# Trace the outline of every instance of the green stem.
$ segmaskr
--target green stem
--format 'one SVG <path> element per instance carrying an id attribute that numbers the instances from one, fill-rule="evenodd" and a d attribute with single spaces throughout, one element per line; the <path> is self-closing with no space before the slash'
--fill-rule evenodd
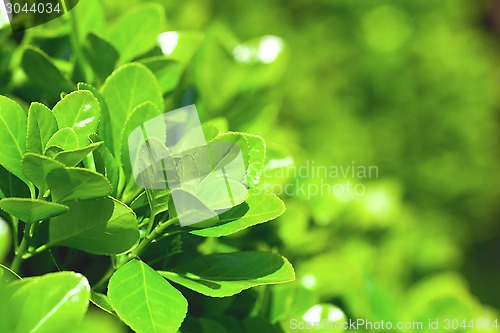
<path id="1" fill-rule="evenodd" d="M 86 168 L 90 169 L 90 170 L 95 172 L 96 171 L 96 167 L 94 158 L 93 154 L 90 154 L 86 156 L 83 161 Z"/>
<path id="2" fill-rule="evenodd" d="M 36 199 L 36 193 L 34 185 L 30 182 L 28 185 L 30 192 L 31 199 Z"/>
<path id="3" fill-rule="evenodd" d="M 43 245 L 31 251 L 29 251 L 22 256 L 23 259 L 27 259 L 31 258 L 31 257 L 49 249 L 49 246 L 46 244 Z"/>
<path id="4" fill-rule="evenodd" d="M 116 268 L 110 267 L 103 277 L 97 282 L 93 288 L 95 290 L 103 289 L 102 288 L 106 282 L 110 279 L 114 272 L 131 260 L 141 255 L 150 244 L 159 238 L 163 231 L 170 226 L 178 221 L 178 216 L 169 220 L 164 223 L 159 224 L 150 234 L 141 241 L 137 247 L 132 250 L 129 254 L 124 257 L 122 261 L 116 264 Z"/>
<path id="5" fill-rule="evenodd" d="M 15 217 L 11 215 L 10 215 L 12 223 L 13 230 L 13 234 L 12 236 L 14 247 L 15 252 L 17 252 L 19 245 L 19 234 L 18 236 L 19 230 L 18 228 L 19 224 L 19 220 Z"/>
<path id="6" fill-rule="evenodd" d="M 108 270 L 98 282 L 94 285 L 92 289 L 95 290 L 99 290 L 103 288 L 105 283 L 109 280 L 115 271 L 116 270 L 112 268 L 114 267 L 110 267 Z"/>
<path id="7" fill-rule="evenodd" d="M 139 257 L 152 242 L 156 241 L 158 237 L 162 234 L 165 229 L 178 221 L 178 216 L 163 223 L 159 224 L 154 228 L 152 232 L 141 241 L 138 246 L 129 253 L 127 257 L 123 264 L 136 257 Z"/>
<path id="8" fill-rule="evenodd" d="M 23 257 L 26 252 L 28 248 L 30 238 L 29 233 L 29 228 L 25 226 L 24 231 L 24 235 L 20 245 L 15 253 L 15 256 L 12 263 L 11 264 L 10 268 L 17 273 L 19 273 L 19 271 L 22 261 L 24 260 Z"/>

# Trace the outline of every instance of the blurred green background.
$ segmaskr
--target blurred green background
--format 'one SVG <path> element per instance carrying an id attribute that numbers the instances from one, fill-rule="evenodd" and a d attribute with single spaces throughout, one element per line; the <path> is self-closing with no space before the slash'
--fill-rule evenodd
<path id="1" fill-rule="evenodd" d="M 373 321 L 419 321 L 455 319 L 499 318 L 500 299 L 499 148 L 499 72 L 500 8 L 495 2 L 456 0 L 387 0 L 371 1 L 349 0 L 184 0 L 157 0 L 166 13 L 166 31 L 179 31 L 183 33 L 163 35 L 163 53 L 182 51 L 181 63 L 191 57 L 178 89 L 166 98 L 169 109 L 196 102 L 202 118 L 226 129 L 261 134 L 268 143 L 268 165 L 262 182 L 284 198 L 288 211 L 276 221 L 246 231 L 236 236 L 202 243 L 201 250 L 207 252 L 240 249 L 275 249 L 289 258 L 297 271 L 297 282 L 267 289 L 259 313 L 283 331 L 290 331 L 290 319 L 361 318 Z M 81 0 L 75 10 L 84 30 L 104 34 L 115 19 L 144 1 Z M 39 46 L 56 59 L 68 57 L 62 46 L 68 37 L 50 34 L 57 21 L 31 30 L 50 37 Z M 223 300 L 211 300 L 198 311 L 210 318 L 209 308 L 229 308 Z M 2 79 L 1 88 L 16 93 L 15 86 Z M 345 170 L 335 175 L 316 170 Z M 351 173 L 369 169 L 377 171 L 370 174 Z M 242 293 L 232 305 L 251 294 Z M 162 54 L 159 46 L 148 55 Z M 16 72 L 4 73 L 16 81 Z M 234 318 L 246 311 L 233 310 Z M 489 331 L 460 329 L 456 331 Z"/>
<path id="2" fill-rule="evenodd" d="M 311 165 L 344 168 L 354 165 L 378 167 L 378 177 L 295 177 L 293 172 L 284 172 L 290 179 L 269 180 L 303 184 L 343 184 L 347 181 L 363 184 L 365 191 L 363 195 L 342 196 L 337 193 L 302 193 L 296 185 L 294 195 L 284 196 L 288 210 L 282 218 L 253 232 L 255 239 L 279 248 L 295 265 L 298 279 L 295 288 L 304 309 L 296 308 L 278 318 L 293 317 L 317 303 L 335 304 L 351 318 L 366 318 L 370 320 L 423 320 L 438 318 L 475 318 L 483 316 L 487 306 L 500 308 L 499 150 L 498 111 L 499 35 L 495 28 L 495 2 L 444 0 L 367 1 L 339 0 L 309 1 L 268 1 L 166 1 L 167 18 L 173 30 L 199 30 L 211 32 L 224 41 L 222 25 L 241 41 L 254 41 L 262 36 L 273 35 L 283 37 L 285 65 L 275 64 L 275 74 L 269 74 L 268 86 L 233 95 L 221 106 L 215 101 L 206 109 L 229 117 L 229 129 L 253 131 L 264 136 L 271 147 L 276 147 L 275 160 L 295 162 L 295 170 L 306 164 L 309 176 L 315 170 Z M 224 81 L 239 81 L 230 65 L 208 76 L 217 97 L 225 95 Z M 276 298 L 291 291 L 291 286 L 276 288 Z M 206 55 L 202 64 L 208 67 L 217 60 Z M 255 71 L 265 64 L 248 61 Z M 262 125 L 249 125 L 256 118 Z M 241 107 L 242 100 L 250 106 Z M 283 72 L 279 81 L 276 73 Z"/>

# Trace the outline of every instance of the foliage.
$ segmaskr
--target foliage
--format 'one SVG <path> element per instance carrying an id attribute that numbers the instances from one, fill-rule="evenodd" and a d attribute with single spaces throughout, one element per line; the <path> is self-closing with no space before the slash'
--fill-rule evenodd
<path id="1" fill-rule="evenodd" d="M 0 266 L 1 332 L 59 332 L 69 329 L 86 331 L 98 329 L 104 324 L 85 319 L 94 316 L 98 309 L 115 316 L 137 332 L 177 332 L 188 314 L 187 325 L 201 319 L 195 319 L 196 305 L 205 300 L 203 295 L 220 298 L 232 296 L 252 287 L 293 281 L 295 272 L 288 260 L 273 251 L 224 250 L 202 251 L 198 248 L 207 240 L 231 235 L 253 226 L 276 218 L 284 212 L 284 203 L 259 185 L 259 175 L 263 172 L 266 147 L 260 136 L 228 131 L 224 124 L 204 124 L 205 134 L 209 143 L 232 142 L 241 148 L 250 184 L 236 206 L 216 202 L 215 209 L 226 209 L 216 223 L 180 228 L 169 190 L 140 189 L 133 178 L 128 147 L 128 137 L 136 127 L 165 112 L 189 102 L 177 100 L 192 83 L 184 82 L 187 66 L 194 51 L 192 41 L 198 38 L 189 34 L 179 40 L 176 54 L 163 54 L 156 38 L 166 29 L 162 7 L 154 4 L 139 5 L 116 20 L 108 32 L 92 21 L 79 20 L 88 15 L 104 22 L 103 10 L 99 1 L 84 1 L 65 16 L 19 34 L 9 35 L 7 27 L 1 30 L 4 56 L 8 61 L 8 68 L 2 68 L 2 87 L 0 99 L 0 130 L 3 147 L 0 201 L 2 232 L 0 261 L 11 261 L 10 267 Z M 200 199 L 216 189 L 209 186 L 198 194 Z M 90 302 L 95 305 L 87 315 Z"/>
<path id="2" fill-rule="evenodd" d="M 166 318 L 183 317 L 186 308 L 176 289 L 190 304 L 179 332 L 292 332 L 291 320 L 344 322 L 351 320 L 424 322 L 440 319 L 499 319 L 498 210 L 499 185 L 498 168 L 498 51 L 483 22 L 484 3 L 464 0 L 423 1 L 267 0 L 244 1 L 202 0 L 105 1 L 81 0 L 71 14 L 16 35 L 0 29 L 0 93 L 7 96 L 5 114 L 20 119 L 17 123 L 0 122 L 0 136 L 8 157 L 0 160 L 0 188 L 7 199 L 2 200 L 0 212 L 8 223 L 17 214 L 34 226 L 41 215 L 51 219 L 40 223 L 40 230 L 22 266 L 23 275 L 42 275 L 58 269 L 83 273 L 91 284 L 91 309 L 77 331 L 120 332 L 117 316 L 136 331 L 140 326 L 159 331 L 179 324 Z M 168 222 L 168 192 L 140 193 L 130 180 L 125 136 L 143 120 L 194 102 L 198 108 L 207 140 L 222 136 L 239 136 L 248 148 L 248 179 L 259 184 L 239 208 L 225 212 L 226 223 L 202 228 L 181 228 Z M 100 119 L 92 131 L 77 127 L 81 110 L 75 106 L 66 117 L 51 112 L 71 94 L 98 102 Z M 370 177 L 346 174 L 310 174 L 314 166 L 338 167 L 375 166 L 378 172 Z M 0 220 L 0 255 L 12 260 L 11 246 L 19 245 Z M 97 191 L 110 196 L 81 200 L 70 197 L 88 194 L 86 188 L 67 191 L 85 176 Z M 343 186 L 349 182 L 364 189 L 363 195 L 308 191 L 326 186 Z M 297 273 L 297 281 L 274 287 L 275 275 L 290 269 L 287 261 L 276 250 L 290 259 Z M 175 305 L 153 319 L 142 297 L 151 294 L 151 303 L 163 308 L 159 298 L 168 298 Z M 135 318 L 119 289 L 131 290 L 134 306 L 147 316 Z M 133 211 L 146 252 L 131 242 L 137 237 L 127 205 Z M 65 225 L 73 221 L 72 213 L 83 217 L 72 229 L 50 230 L 50 224 Z M 103 234 L 108 238 L 88 248 L 87 239 Z M 16 274 L 5 268 L 0 273 L 3 280 L 17 279 Z M 158 227 L 147 237 L 150 214 Z M 73 170 L 94 165 L 96 170 L 82 174 Z M 86 202 L 101 207 L 103 216 L 85 206 Z M 54 187 L 60 203 L 49 199 Z M 103 281 L 113 275 L 108 292 Z M 113 242 L 117 234 L 129 241 Z M 293 173 L 305 166 L 308 174 Z M 479 331 L 468 326 L 457 331 Z M 134 89 L 130 75 L 139 82 Z M 110 255 L 110 259 L 86 253 Z M 261 136 L 266 138 L 264 156 Z M 278 217 L 274 223 L 259 223 Z M 113 216 L 114 208 L 124 213 Z M 276 195 L 258 190 L 271 189 Z M 93 163 L 85 157 L 91 152 Z"/>

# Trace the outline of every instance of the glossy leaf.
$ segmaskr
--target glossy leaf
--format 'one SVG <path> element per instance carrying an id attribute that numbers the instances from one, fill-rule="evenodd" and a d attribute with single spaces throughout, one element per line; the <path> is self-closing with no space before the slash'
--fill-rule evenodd
<path id="1" fill-rule="evenodd" d="M 238 252 L 232 253 L 214 254 L 198 258 L 184 263 L 175 268 L 170 272 L 158 272 L 163 276 L 174 282 L 182 285 L 197 292 L 213 297 L 224 297 L 231 296 L 249 288 L 260 285 L 281 283 L 293 281 L 295 277 L 294 269 L 287 260 L 279 255 L 268 252 Z"/>
<path id="2" fill-rule="evenodd" d="M 202 229 L 188 231 L 196 235 L 206 237 L 217 237 L 226 236 L 242 230 L 254 225 L 269 221 L 281 215 L 285 209 L 283 202 L 275 195 L 259 189 L 250 189 L 248 199 L 243 203 L 219 215 L 219 220 L 215 225 Z"/>
<path id="3" fill-rule="evenodd" d="M 164 19 L 163 8 L 156 4 L 148 4 L 136 8 L 130 11 L 119 19 L 110 30 L 109 37 L 110 41 L 120 53 L 120 60 L 122 63 L 133 59 L 151 49 L 157 44 L 157 37 L 162 31 L 164 24 Z"/>
<path id="4" fill-rule="evenodd" d="M 122 203 L 112 198 L 108 197 L 99 199 L 87 200 L 69 201 L 65 203 L 69 208 L 69 212 L 61 216 L 52 219 L 49 226 L 49 244 L 65 246 L 96 254 L 105 255 L 119 254 L 129 249 L 138 241 L 139 237 L 138 225 L 136 220 L 135 215 L 131 209 Z"/>
<path id="5" fill-rule="evenodd" d="M 57 97 L 62 92 L 69 92 L 74 89 L 73 85 L 60 71 L 46 53 L 39 49 L 29 46 L 24 52 L 22 58 L 22 66 L 29 79 L 39 87 L 43 88 L 52 98 Z"/>
<path id="6" fill-rule="evenodd" d="M 54 217 L 65 213 L 69 210 L 67 206 L 55 203 L 39 200 L 23 198 L 8 198 L 0 200 L 0 208 L 6 212 L 29 224 Z"/>
<path id="7" fill-rule="evenodd" d="M 6 289 L 8 299 L 0 303 L 0 331 L 4 332 L 21 333 L 28 332 L 37 333 L 48 332 L 52 333 L 68 331 L 82 320 L 87 310 L 90 293 L 90 287 L 86 278 L 80 274 L 71 272 L 58 272 L 39 277 L 29 278 L 9 284 Z"/>
<path id="8" fill-rule="evenodd" d="M 45 156 L 31 153 L 27 153 L 22 160 L 22 170 L 28 179 L 35 184 L 38 188 L 42 190 L 46 188 L 46 178 L 49 173 L 53 170 L 57 169 L 61 169 L 65 167 L 63 164 Z"/>
<path id="9" fill-rule="evenodd" d="M 97 143 L 92 143 L 86 147 L 74 150 L 63 151 L 56 154 L 54 158 L 55 160 L 60 162 L 67 166 L 71 166 L 70 167 L 78 165 L 84 158 L 95 150 L 99 148 L 104 142 L 99 142 Z"/>
<path id="10" fill-rule="evenodd" d="M 149 266 L 138 260 L 134 260 L 129 262 L 116 271 L 110 280 L 108 287 L 108 296 L 113 307 L 121 319 L 135 331 L 139 333 L 151 333 L 174 332 L 179 328 L 187 312 L 187 302 L 183 295 L 171 285 Z"/>
<path id="11" fill-rule="evenodd" d="M 48 186 L 51 191 L 53 200 L 57 202 L 61 202 L 78 199 L 89 199 L 107 196 L 111 193 L 112 190 L 109 182 L 105 177 L 98 173 L 93 172 L 89 170 L 80 168 L 72 168 L 69 167 L 61 169 L 62 168 L 55 169 L 49 172 L 46 179 Z"/>
<path id="12" fill-rule="evenodd" d="M 2 144 L 2 152 L 0 155 L 0 163 L 3 167 L 21 180 L 26 181 L 26 177 L 21 171 L 21 161 L 26 149 L 27 118 L 25 113 L 21 107 L 14 101 L 6 97 L 0 95 L 0 141 Z"/>
<path id="13" fill-rule="evenodd" d="M 97 131 L 100 117 L 100 106 L 98 101 L 90 91 L 84 91 L 86 90 L 73 92 L 65 96 L 53 109 L 53 113 L 56 119 L 59 128 L 72 128 L 78 137 L 79 146 L 85 146 L 88 142 L 88 135 Z"/>
<path id="14" fill-rule="evenodd" d="M 120 157 L 121 149 L 121 136 L 123 127 L 133 110 L 140 105 L 146 102 L 151 102 L 161 110 L 163 110 L 163 100 L 161 90 L 154 75 L 143 65 L 134 63 L 122 66 L 111 74 L 106 81 L 102 89 L 102 93 L 107 104 L 109 113 L 111 131 L 113 139 L 113 152 L 118 161 L 121 161 Z M 103 140 L 107 141 L 106 136 Z"/>
<path id="15" fill-rule="evenodd" d="M 113 141 L 111 125 L 108 106 L 103 96 L 97 89 L 90 85 L 86 83 L 78 83 L 78 90 L 82 91 L 86 90 L 91 92 L 96 97 L 98 101 L 100 106 L 101 114 L 98 131 L 101 137 L 103 138 L 108 149 L 112 149 L 113 145 Z"/>
<path id="16" fill-rule="evenodd" d="M 78 136 L 72 128 L 65 127 L 67 128 L 62 128 L 55 133 L 49 140 L 46 146 L 46 150 L 51 147 L 58 147 L 64 150 L 73 150 L 79 148 L 79 143 Z"/>
<path id="17" fill-rule="evenodd" d="M 56 133 L 58 129 L 56 120 L 50 109 L 43 104 L 35 102 L 31 104 L 28 114 L 28 123 L 26 143 L 27 147 L 27 151 L 40 154 L 44 154 L 49 139 Z"/>

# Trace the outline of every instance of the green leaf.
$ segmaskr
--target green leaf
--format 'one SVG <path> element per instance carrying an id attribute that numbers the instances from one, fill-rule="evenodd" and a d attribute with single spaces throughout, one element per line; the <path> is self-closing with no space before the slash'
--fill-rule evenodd
<path id="1" fill-rule="evenodd" d="M 79 1 L 77 6 L 72 9 L 73 13 L 71 14 L 78 18 L 78 27 L 77 31 L 78 35 L 80 41 L 83 41 L 88 34 L 92 32 L 101 33 L 105 32 L 106 26 L 104 5 L 102 1 L 98 0 L 86 0 L 84 1 Z"/>
<path id="2" fill-rule="evenodd" d="M 48 186 L 51 191 L 53 200 L 57 202 L 61 202 L 78 199 L 89 199 L 108 196 L 112 190 L 110 183 L 103 175 L 86 169 L 65 167 L 67 168 L 60 169 L 62 168 L 55 169 L 49 172 L 46 179 Z"/>
<path id="3" fill-rule="evenodd" d="M 121 161 L 120 157 L 121 149 L 121 137 L 123 126 L 134 109 L 145 102 L 151 102 L 161 110 L 163 110 L 163 100 L 161 90 L 155 77 L 144 65 L 133 63 L 120 67 L 111 74 L 103 85 L 102 93 L 108 107 L 113 144 L 112 151 L 119 162 Z M 104 137 L 105 142 L 108 140 Z"/>
<path id="4" fill-rule="evenodd" d="M 0 200 L 0 208 L 6 212 L 29 224 L 54 217 L 63 214 L 68 211 L 68 207 L 60 204 L 39 200 L 23 198 L 8 198 Z"/>
<path id="5" fill-rule="evenodd" d="M 84 158 L 95 150 L 99 148 L 104 142 L 99 142 L 97 143 L 93 143 L 84 148 L 73 150 L 63 151 L 56 154 L 54 158 L 58 161 L 70 167 L 78 165 Z"/>
<path id="6" fill-rule="evenodd" d="M 27 153 L 22 160 L 22 165 L 21 169 L 28 179 L 43 192 L 46 187 L 46 178 L 49 173 L 53 170 L 58 169 L 62 169 L 65 167 L 63 164 L 45 156 L 31 153 Z"/>
<path id="7" fill-rule="evenodd" d="M 3 166 L 0 165 L 0 192 L 1 190 L 0 196 L 7 197 L 30 197 L 30 191 L 28 187 L 25 182 L 24 182 L 14 175 L 6 170 Z"/>
<path id="8" fill-rule="evenodd" d="M 147 67 L 153 72 L 157 79 L 164 95 L 170 93 L 176 88 L 179 83 L 183 73 L 183 67 L 181 63 L 163 56 L 158 56 L 160 57 L 155 57 L 143 59 L 138 61 Z"/>
<path id="9" fill-rule="evenodd" d="M 213 139 L 220 134 L 221 134 L 220 130 L 214 125 L 210 123 L 204 123 L 203 122 L 202 127 L 205 137 L 206 140 L 209 141 Z"/>
<path id="10" fill-rule="evenodd" d="M 9 268 L 1 264 L 0 265 L 0 285 L 5 284 L 3 285 L 19 280 L 21 280 L 21 277 L 16 273 Z"/>
<path id="11" fill-rule="evenodd" d="M 0 303 L 0 332 L 22 333 L 26 332 L 39 333 L 52 333 L 68 331 L 82 320 L 87 310 L 90 293 L 90 287 L 86 278 L 80 274 L 71 272 L 59 272 L 33 278 L 29 278 L 9 284 L 6 289 L 8 298 Z"/>
<path id="12" fill-rule="evenodd" d="M 26 177 L 21 171 L 21 161 L 26 149 L 27 118 L 25 113 L 21 107 L 14 101 L 6 97 L 0 95 L 0 141 L 2 144 L 2 152 L 0 155 L 0 164 L 8 171 L 20 179 L 26 182 Z"/>
<path id="13" fill-rule="evenodd" d="M 245 134 L 248 144 L 249 148 L 248 157 L 247 178 L 249 186 L 253 187 L 258 185 L 264 168 L 266 156 L 266 147 L 265 142 L 263 138 L 257 135 Z"/>
<path id="14" fill-rule="evenodd" d="M 170 195 L 170 190 L 146 190 L 138 196 L 133 201 L 130 206 L 135 212 L 140 211 L 149 206 L 149 210 L 151 215 L 155 216 L 159 214 L 168 210 L 168 207 Z M 151 196 L 148 201 L 148 195 Z"/>
<path id="15" fill-rule="evenodd" d="M 219 174 L 212 173 L 202 181 L 194 195 L 209 208 L 213 210 L 219 210 L 232 208 L 244 202 L 248 196 L 248 190 L 240 183 L 231 179 L 226 179 L 223 177 L 219 177 Z"/>
<path id="16" fill-rule="evenodd" d="M 130 11 L 118 19 L 111 29 L 109 34 L 109 38 L 112 43 L 120 53 L 120 62 L 123 63 L 129 61 L 153 48 L 157 43 L 157 38 L 165 26 L 163 8 L 157 4 L 147 4 L 136 8 Z"/>
<path id="17" fill-rule="evenodd" d="M 96 161 L 101 159 L 104 167 L 102 174 L 109 180 L 112 186 L 113 190 L 113 196 L 116 196 L 119 181 L 120 173 L 120 168 L 118 163 L 115 158 L 108 149 L 105 145 L 101 145 L 94 154 Z M 94 143 L 103 142 L 101 138 L 96 134 L 89 135 L 90 140 Z"/>
<path id="18" fill-rule="evenodd" d="M 50 109 L 43 104 L 35 102 L 31 104 L 28 114 L 28 125 L 26 142 L 27 146 L 27 151 L 40 154 L 45 154 L 45 149 L 49 140 L 58 130 L 56 119 Z"/>
<path id="19" fill-rule="evenodd" d="M 79 143 L 78 136 L 72 128 L 65 127 L 67 128 L 62 128 L 55 133 L 49 140 L 46 146 L 46 151 L 51 147 L 58 147 L 64 150 L 73 150 L 79 148 Z"/>
<path id="20" fill-rule="evenodd" d="M 100 83 L 104 82 L 106 78 L 114 69 L 119 57 L 119 53 L 109 42 L 98 36 L 92 33 L 86 38 L 83 48 L 83 52 Z"/>
<path id="21" fill-rule="evenodd" d="M 78 83 L 78 90 L 82 91 L 85 90 L 90 91 L 97 99 L 99 103 L 101 112 L 101 116 L 99 124 L 99 128 L 98 131 L 103 138 L 108 149 L 113 149 L 113 141 L 110 117 L 109 116 L 109 112 L 106 101 L 102 95 L 97 89 L 90 85 L 86 83 Z"/>
<path id="22" fill-rule="evenodd" d="M 138 127 L 145 123 L 145 122 L 154 118 L 162 114 L 162 113 L 152 102 L 147 102 L 136 107 L 132 112 L 125 123 L 121 135 L 121 159 L 124 170 L 126 175 L 132 175 L 132 170 L 128 142 L 130 134 Z"/>
<path id="23" fill-rule="evenodd" d="M 262 223 L 273 219 L 281 215 L 285 209 L 283 202 L 276 196 L 263 190 L 254 188 L 248 190 L 248 199 L 243 203 L 219 215 L 219 222 L 215 225 L 202 229 L 188 231 L 196 235 L 206 237 L 217 237 L 226 236 L 242 230 L 254 225 Z"/>
<path id="24" fill-rule="evenodd" d="M 195 259 L 184 263 L 175 268 L 170 272 L 160 271 L 159 274 L 174 282 L 207 296 L 216 297 L 224 297 L 231 296 L 251 287 L 267 284 L 273 284 L 289 282 L 294 280 L 295 274 L 292 265 L 283 257 L 277 254 L 266 252 L 236 252 L 234 253 L 212 254 Z"/>
<path id="25" fill-rule="evenodd" d="M 30 80 L 49 94 L 51 98 L 57 98 L 61 92 L 71 92 L 74 88 L 73 84 L 60 72 L 48 55 L 41 50 L 30 46 L 24 51 L 22 58 L 22 67 Z"/>
<path id="26" fill-rule="evenodd" d="M 180 326 L 187 312 L 187 302 L 183 295 L 171 285 L 149 266 L 138 260 L 134 260 L 129 262 L 117 270 L 111 278 L 108 287 L 108 296 L 113 307 L 121 319 L 135 331 L 139 333 L 153 333 L 176 332 Z"/>
<path id="27" fill-rule="evenodd" d="M 116 315 L 116 313 L 112 307 L 112 306 L 107 295 L 93 291 L 91 291 L 91 294 L 90 299 L 92 303 L 104 311 L 108 312 L 108 313 Z"/>
<path id="28" fill-rule="evenodd" d="M 104 255 L 110 255 L 122 253 L 130 249 L 139 239 L 139 234 L 138 225 L 133 211 L 128 207 L 122 203 L 110 197 L 90 200 L 85 200 L 69 201 L 65 203 L 69 208 L 69 212 L 51 220 L 49 226 L 49 244 L 69 247 L 95 254 Z"/>
<path id="29" fill-rule="evenodd" d="M 101 112 L 99 103 L 96 97 L 89 91 L 82 90 L 84 91 L 75 91 L 65 96 L 53 109 L 53 113 L 56 119 L 59 128 L 72 128 L 76 134 L 78 138 L 79 145 L 84 146 L 88 143 L 88 135 L 97 131 Z"/>

